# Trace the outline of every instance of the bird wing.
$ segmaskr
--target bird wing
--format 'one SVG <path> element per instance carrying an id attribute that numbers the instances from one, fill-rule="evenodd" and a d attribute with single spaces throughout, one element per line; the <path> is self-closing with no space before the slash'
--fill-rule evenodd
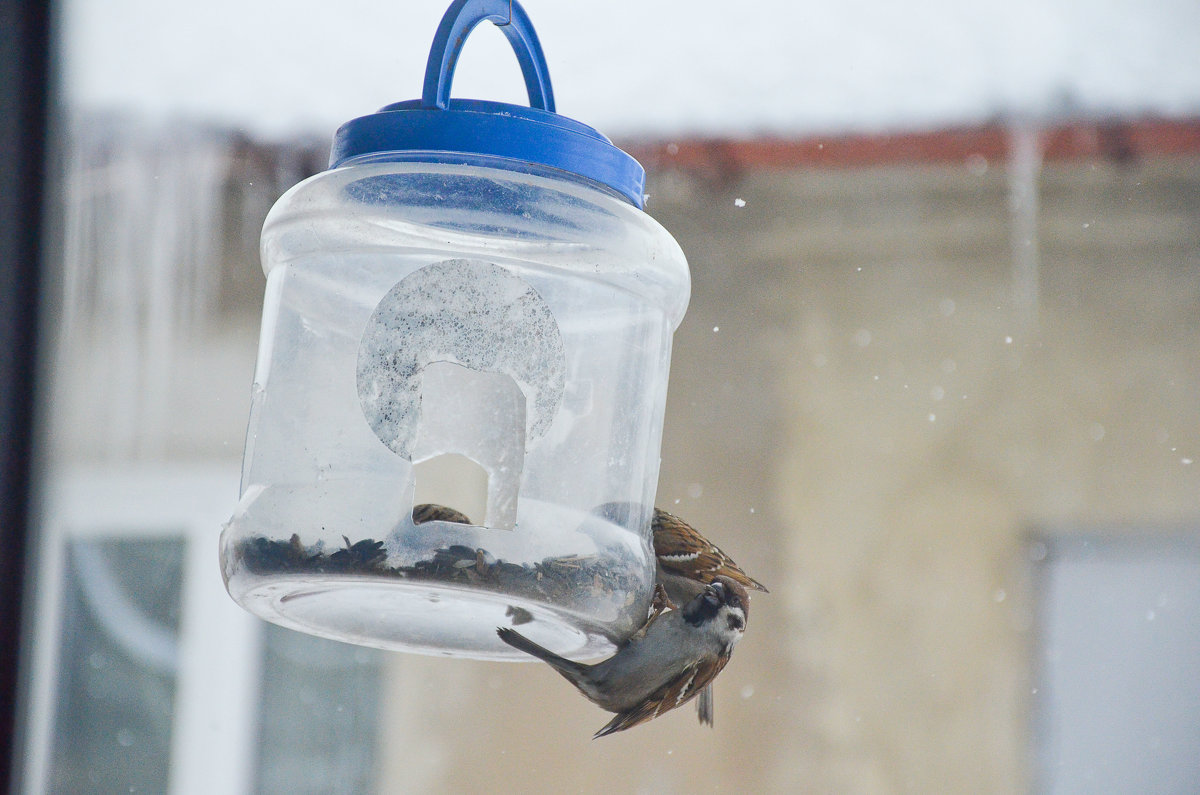
<path id="1" fill-rule="evenodd" d="M 633 708 L 619 713 L 593 736 L 596 738 L 627 729 L 650 720 L 690 700 L 711 684 L 730 659 L 730 655 L 704 657 L 686 668 L 676 677 L 665 684 L 644 701 Z"/>
<path id="2" fill-rule="evenodd" d="M 653 540 L 657 561 L 667 573 L 711 582 L 714 577 L 724 575 L 738 582 L 745 587 L 767 592 L 767 588 L 746 574 L 736 562 L 719 548 L 706 539 L 682 520 L 660 509 L 656 509 L 653 524 Z"/>

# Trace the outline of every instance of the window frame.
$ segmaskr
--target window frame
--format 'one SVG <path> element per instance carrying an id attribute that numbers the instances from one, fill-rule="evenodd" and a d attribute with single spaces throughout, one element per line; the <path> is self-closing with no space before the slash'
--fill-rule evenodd
<path id="1" fill-rule="evenodd" d="M 32 578 L 36 585 L 30 649 L 30 684 L 23 792 L 45 792 L 51 760 L 63 608 L 68 549 L 74 541 L 96 539 L 183 538 L 185 545 L 178 660 L 169 768 L 169 792 L 175 795 L 251 792 L 253 786 L 262 662 L 262 624 L 227 597 L 217 561 L 218 533 L 237 497 L 238 465 L 202 465 L 81 467 L 48 471 L 43 482 L 40 551 Z"/>

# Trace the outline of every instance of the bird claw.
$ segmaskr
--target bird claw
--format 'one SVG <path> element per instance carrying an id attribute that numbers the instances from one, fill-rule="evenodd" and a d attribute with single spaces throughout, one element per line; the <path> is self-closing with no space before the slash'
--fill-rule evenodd
<path id="1" fill-rule="evenodd" d="M 651 611 L 648 618 L 648 622 L 653 620 L 667 610 L 672 610 L 677 609 L 677 605 L 673 603 L 667 594 L 664 586 L 660 583 L 656 583 L 655 589 L 651 605 Z"/>

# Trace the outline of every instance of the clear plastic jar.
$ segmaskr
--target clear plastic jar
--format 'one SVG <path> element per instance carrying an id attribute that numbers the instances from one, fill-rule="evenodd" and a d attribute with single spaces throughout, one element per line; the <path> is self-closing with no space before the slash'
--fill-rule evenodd
<path id="1" fill-rule="evenodd" d="M 370 151 L 370 146 L 289 190 L 270 211 L 261 238 L 267 285 L 239 505 L 221 537 L 222 568 L 231 595 L 253 613 L 284 626 L 373 647 L 503 660 L 519 655 L 496 637 L 495 627 L 518 625 L 531 638 L 570 656 L 595 656 L 641 627 L 651 596 L 655 566 L 648 527 L 655 493 L 672 335 L 686 309 L 690 280 L 684 255 L 670 234 L 639 208 L 640 201 L 601 179 L 526 158 L 467 151 Z M 485 510 L 477 516 L 413 514 L 421 463 L 449 454 L 469 459 L 485 473 Z M 473 102 L 462 112 L 504 119 L 510 106 Z M 402 102 L 397 113 L 438 113 Z M 582 125 L 564 119 L 565 130 L 575 137 Z"/>

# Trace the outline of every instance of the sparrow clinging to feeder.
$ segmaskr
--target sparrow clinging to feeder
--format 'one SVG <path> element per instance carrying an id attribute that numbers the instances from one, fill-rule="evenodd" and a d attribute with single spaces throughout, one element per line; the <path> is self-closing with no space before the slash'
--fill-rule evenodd
<path id="1" fill-rule="evenodd" d="M 593 665 L 571 661 L 537 644 L 510 627 L 496 630 L 503 641 L 546 662 L 590 700 L 604 709 L 618 714 L 593 736 L 600 737 L 646 722 L 694 698 L 707 688 L 729 661 L 734 647 L 744 634 L 749 606 L 746 589 L 732 578 L 719 575 L 681 608 L 656 614 L 645 627 L 622 645 L 612 657 Z"/>

